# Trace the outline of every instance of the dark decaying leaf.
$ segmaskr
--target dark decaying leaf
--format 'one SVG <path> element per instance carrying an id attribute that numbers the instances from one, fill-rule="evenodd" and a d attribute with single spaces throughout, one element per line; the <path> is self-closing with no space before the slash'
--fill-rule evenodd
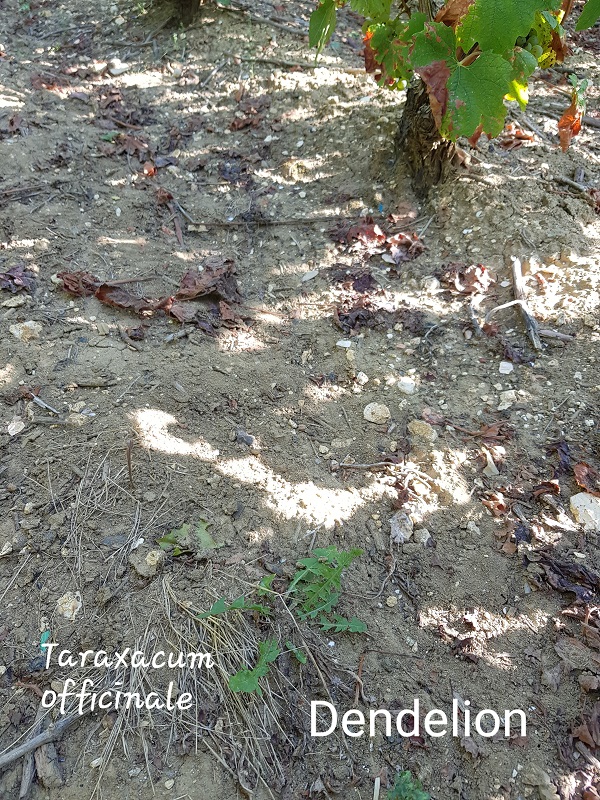
<path id="1" fill-rule="evenodd" d="M 371 273 L 365 272 L 354 279 L 352 283 L 352 289 L 357 292 L 362 293 L 366 293 L 374 290 L 377 286 L 377 284 Z"/>
<path id="2" fill-rule="evenodd" d="M 126 332 L 129 338 L 135 341 L 140 341 L 145 338 L 146 330 L 145 326 L 146 325 L 142 324 L 135 327 L 130 327 L 126 328 Z"/>
<path id="3" fill-rule="evenodd" d="M 179 290 L 174 296 L 169 295 L 157 298 L 150 298 L 134 294 L 121 285 L 102 281 L 90 273 L 81 271 L 59 273 L 64 289 L 75 296 L 95 296 L 101 303 L 116 308 L 132 311 L 137 314 L 149 315 L 157 311 L 161 311 L 183 323 L 193 321 L 203 330 L 214 336 L 214 326 L 206 321 L 201 322 L 197 316 L 197 309 L 188 305 L 185 301 L 208 295 L 215 295 L 222 301 L 219 311 L 219 321 L 228 324 L 244 324 L 229 304 L 237 304 L 241 299 L 234 275 L 235 270 L 232 260 L 215 258 L 206 260 L 203 272 L 189 271 L 182 277 Z M 139 335 L 131 338 L 143 338 L 144 333 L 143 327 L 138 327 Z"/>
<path id="4" fill-rule="evenodd" d="M 583 565 L 556 558 L 544 552 L 537 562 L 538 567 L 542 568 L 544 573 L 543 578 L 554 590 L 566 593 L 571 593 L 575 595 L 575 603 L 598 603 L 600 599 L 600 576 Z"/>
<path id="5" fill-rule="evenodd" d="M 23 265 L 17 265 L 0 274 L 0 289 L 4 289 L 14 293 L 23 290 L 32 292 L 35 287 L 34 277 L 32 273 L 25 269 Z"/>
<path id="6" fill-rule="evenodd" d="M 189 271 L 182 277 L 179 289 L 176 294 L 176 300 L 188 300 L 207 295 L 214 294 L 227 303 L 240 303 L 241 298 L 235 277 L 235 269 L 233 261 L 217 257 L 205 260 L 203 272 Z"/>
<path id="7" fill-rule="evenodd" d="M 548 494 L 560 495 L 560 486 L 558 480 L 545 480 L 535 486 L 532 491 L 533 497 L 537 498 Z"/>
<path id="8" fill-rule="evenodd" d="M 594 468 L 585 462 L 581 462 L 573 466 L 573 471 L 578 485 L 591 494 L 600 497 L 600 473 Z"/>
<path id="9" fill-rule="evenodd" d="M 548 446 L 549 453 L 556 452 L 558 459 L 558 464 L 554 469 L 554 478 L 556 478 L 563 474 L 570 468 L 571 460 L 569 447 L 566 441 L 563 440 L 553 443 Z"/>
<path id="10" fill-rule="evenodd" d="M 168 313 L 180 322 L 190 322 L 195 319 L 197 313 L 195 308 L 184 304 L 175 302 L 171 306 Z"/>
<path id="11" fill-rule="evenodd" d="M 600 745 L 600 702 L 596 702 L 592 708 L 589 717 L 584 717 L 579 725 L 572 729 L 572 736 L 582 742 L 593 750 L 596 750 Z"/>
<path id="12" fill-rule="evenodd" d="M 84 271 L 78 271 L 72 272 L 65 271 L 58 273 L 57 277 L 62 280 L 64 290 L 75 296 L 92 296 L 95 292 L 97 287 L 102 283 L 99 278 L 88 272 Z"/>
<path id="13" fill-rule="evenodd" d="M 424 407 L 421 414 L 423 420 L 432 425 L 441 425 L 445 424 L 445 417 L 440 413 L 435 411 L 429 407 Z"/>
<path id="14" fill-rule="evenodd" d="M 346 333 L 355 333 L 364 327 L 371 327 L 374 316 L 373 311 L 359 303 L 357 306 L 346 311 L 342 311 L 338 309 L 334 309 L 334 320 L 338 327 Z"/>
<path id="15" fill-rule="evenodd" d="M 95 297 L 102 303 L 115 308 L 126 309 L 132 310 L 136 313 L 153 312 L 159 310 L 164 310 L 168 313 L 172 304 L 173 298 L 169 296 L 156 299 L 148 298 L 141 296 L 137 296 L 120 286 L 113 286 L 109 283 L 104 283 L 97 287 L 95 293 Z"/>

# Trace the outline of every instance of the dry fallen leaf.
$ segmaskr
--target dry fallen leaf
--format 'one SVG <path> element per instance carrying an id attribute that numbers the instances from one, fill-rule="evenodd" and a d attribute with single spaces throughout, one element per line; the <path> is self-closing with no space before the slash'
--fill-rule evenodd
<path id="1" fill-rule="evenodd" d="M 574 95 L 571 105 L 565 111 L 558 123 L 558 126 L 561 149 L 566 153 L 573 137 L 579 133 L 581 129 L 583 113 L 581 108 L 577 101 L 577 97 Z"/>
<path id="2" fill-rule="evenodd" d="M 600 473 L 594 468 L 585 462 L 581 462 L 573 466 L 573 471 L 578 485 L 591 494 L 600 497 Z"/>

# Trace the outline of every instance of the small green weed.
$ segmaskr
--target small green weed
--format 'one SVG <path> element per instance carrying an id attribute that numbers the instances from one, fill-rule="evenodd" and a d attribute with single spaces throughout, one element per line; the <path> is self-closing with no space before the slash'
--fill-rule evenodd
<path id="1" fill-rule="evenodd" d="M 280 595 L 272 587 L 276 575 L 266 575 L 255 589 L 255 594 L 261 599 L 277 596 L 291 601 L 290 608 L 302 621 L 313 621 L 318 623 L 323 631 L 339 633 L 364 633 L 368 625 L 355 617 L 348 619 L 332 611 L 340 599 L 343 570 L 362 554 L 362 550 L 338 551 L 334 545 L 326 548 L 316 549 L 312 557 L 302 559 L 298 562 L 300 569 L 296 572 L 284 594 Z M 276 639 L 260 642 L 257 664 L 253 669 L 243 668 L 229 678 L 229 687 L 231 691 L 262 694 L 259 679 L 269 674 L 269 665 L 282 653 Z M 173 555 L 181 555 L 194 549 L 190 544 L 190 538 L 201 537 L 206 550 L 209 546 L 206 539 L 206 523 L 200 521 L 194 530 L 190 524 L 174 530 L 158 541 L 161 547 L 171 550 Z M 235 611 L 252 611 L 267 617 L 272 613 L 272 609 L 261 603 L 254 603 L 242 595 L 229 604 L 223 597 L 217 599 L 209 610 L 197 615 L 196 619 L 201 620 Z M 307 655 L 290 641 L 286 641 L 285 646 L 288 652 L 292 653 L 300 664 L 307 664 Z"/>
<path id="2" fill-rule="evenodd" d="M 210 617 L 236 610 L 245 611 L 255 611 L 266 616 L 270 615 L 270 609 L 263 605 L 259 604 L 255 604 L 247 602 L 245 596 L 240 596 L 230 604 L 226 603 L 224 598 L 219 598 L 208 611 L 197 615 L 197 619 L 206 619 Z"/>
<path id="3" fill-rule="evenodd" d="M 259 643 L 259 657 L 256 665 L 252 670 L 244 669 L 239 671 L 229 678 L 228 684 L 230 689 L 234 692 L 257 693 L 259 697 L 262 696 L 262 690 L 259 684 L 259 679 L 267 675 L 270 669 L 269 663 L 275 661 L 281 652 L 277 644 L 276 640 L 267 640 Z"/>
<path id="4" fill-rule="evenodd" d="M 286 593 L 294 597 L 296 614 L 302 619 L 314 619 L 324 612 L 330 612 L 339 601 L 341 590 L 341 579 L 343 570 L 362 554 L 361 549 L 353 549 L 347 552 L 338 552 L 334 545 L 327 548 L 321 548 L 314 551 L 315 556 L 302 559 L 298 562 L 302 567 L 295 575 Z"/>
<path id="5" fill-rule="evenodd" d="M 429 793 L 423 791 L 420 781 L 413 777 L 410 771 L 405 771 L 396 775 L 396 779 L 394 787 L 387 792 L 387 800 L 431 800 Z"/>
<path id="6" fill-rule="evenodd" d="M 174 557 L 196 553 L 203 551 L 216 549 L 224 545 L 221 543 L 217 543 L 209 532 L 208 527 L 209 523 L 201 518 L 197 523 L 184 523 L 179 529 L 173 529 L 158 541 L 159 546 L 163 549 L 170 552 Z"/>

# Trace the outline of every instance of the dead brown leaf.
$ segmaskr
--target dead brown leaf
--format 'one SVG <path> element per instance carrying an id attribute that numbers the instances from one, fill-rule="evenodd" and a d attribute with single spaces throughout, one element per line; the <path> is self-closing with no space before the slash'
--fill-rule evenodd
<path id="1" fill-rule="evenodd" d="M 450 0 L 438 13 L 435 18 L 435 22 L 440 22 L 455 29 L 465 15 L 468 11 L 474 0 Z"/>
<path id="2" fill-rule="evenodd" d="M 211 294 L 215 294 L 227 303 L 238 303 L 242 300 L 235 277 L 235 267 L 233 261 L 227 258 L 215 257 L 205 261 L 202 272 L 191 270 L 185 273 L 181 280 L 179 288 L 175 296 L 177 300 L 188 300 Z"/>
<path id="3" fill-rule="evenodd" d="M 84 297 L 93 295 L 98 287 L 101 283 L 100 279 L 88 272 L 84 271 L 79 271 L 71 272 L 66 271 L 58 273 L 57 277 L 62 280 L 64 289 L 71 294 Z"/>
<path id="4" fill-rule="evenodd" d="M 582 124 L 583 111 L 578 102 L 575 92 L 573 94 L 571 105 L 566 109 L 558 123 L 559 135 L 561 148 L 565 153 L 570 145 L 572 138 L 580 132 Z"/>
<path id="5" fill-rule="evenodd" d="M 584 462 L 581 462 L 573 466 L 573 471 L 578 485 L 587 492 L 595 496 L 600 497 L 600 474 L 595 468 Z"/>

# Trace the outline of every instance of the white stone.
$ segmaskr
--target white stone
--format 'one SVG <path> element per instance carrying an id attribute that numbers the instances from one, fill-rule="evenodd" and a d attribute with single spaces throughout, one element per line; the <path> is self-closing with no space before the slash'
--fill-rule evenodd
<path id="1" fill-rule="evenodd" d="M 390 419 L 391 413 L 389 409 L 386 405 L 374 402 L 366 406 L 363 412 L 364 419 L 373 423 L 383 423 Z"/>
<path id="2" fill-rule="evenodd" d="M 397 384 L 397 388 L 403 393 L 409 395 L 414 394 L 417 390 L 416 382 L 414 378 L 408 376 L 404 376 L 400 378 Z"/>
<path id="3" fill-rule="evenodd" d="M 8 328 L 11 334 L 21 341 L 25 342 L 39 338 L 42 330 L 42 325 L 39 323 L 32 320 L 12 325 Z"/>
<path id="4" fill-rule="evenodd" d="M 336 346 L 342 348 L 349 348 L 352 346 L 352 342 L 349 340 L 339 340 L 336 342 Z"/>
<path id="5" fill-rule="evenodd" d="M 391 539 L 394 544 L 403 544 L 409 541 L 413 535 L 414 526 L 412 521 L 408 515 L 403 511 L 399 511 L 390 518 L 390 523 Z"/>
<path id="6" fill-rule="evenodd" d="M 500 403 L 497 408 L 498 411 L 506 410 L 510 408 L 513 404 L 517 402 L 517 398 L 515 390 L 508 390 L 500 393 Z"/>
<path id="7" fill-rule="evenodd" d="M 600 498 L 585 492 L 581 492 L 570 497 L 570 504 L 571 510 L 577 522 L 583 525 L 585 531 L 600 531 Z"/>
<path id="8" fill-rule="evenodd" d="M 357 383 L 362 386 L 366 384 L 369 380 L 368 376 L 364 373 L 364 372 L 360 371 L 356 374 L 355 379 L 356 383 Z"/>
<path id="9" fill-rule="evenodd" d="M 513 363 L 506 361 L 501 361 L 499 365 L 499 373 L 505 375 L 512 373 L 514 369 Z"/>
<path id="10" fill-rule="evenodd" d="M 430 532 L 425 528 L 414 530 L 414 540 L 424 547 L 428 546 L 429 543 L 432 538 Z"/>
<path id="11" fill-rule="evenodd" d="M 110 60 L 108 68 L 109 73 L 113 76 L 118 76 L 125 73 L 130 69 L 130 65 L 124 62 L 117 58 Z"/>
<path id="12" fill-rule="evenodd" d="M 80 592 L 73 593 L 69 591 L 58 599 L 56 609 L 57 613 L 69 620 L 75 620 L 75 618 L 82 607 L 82 600 Z"/>

